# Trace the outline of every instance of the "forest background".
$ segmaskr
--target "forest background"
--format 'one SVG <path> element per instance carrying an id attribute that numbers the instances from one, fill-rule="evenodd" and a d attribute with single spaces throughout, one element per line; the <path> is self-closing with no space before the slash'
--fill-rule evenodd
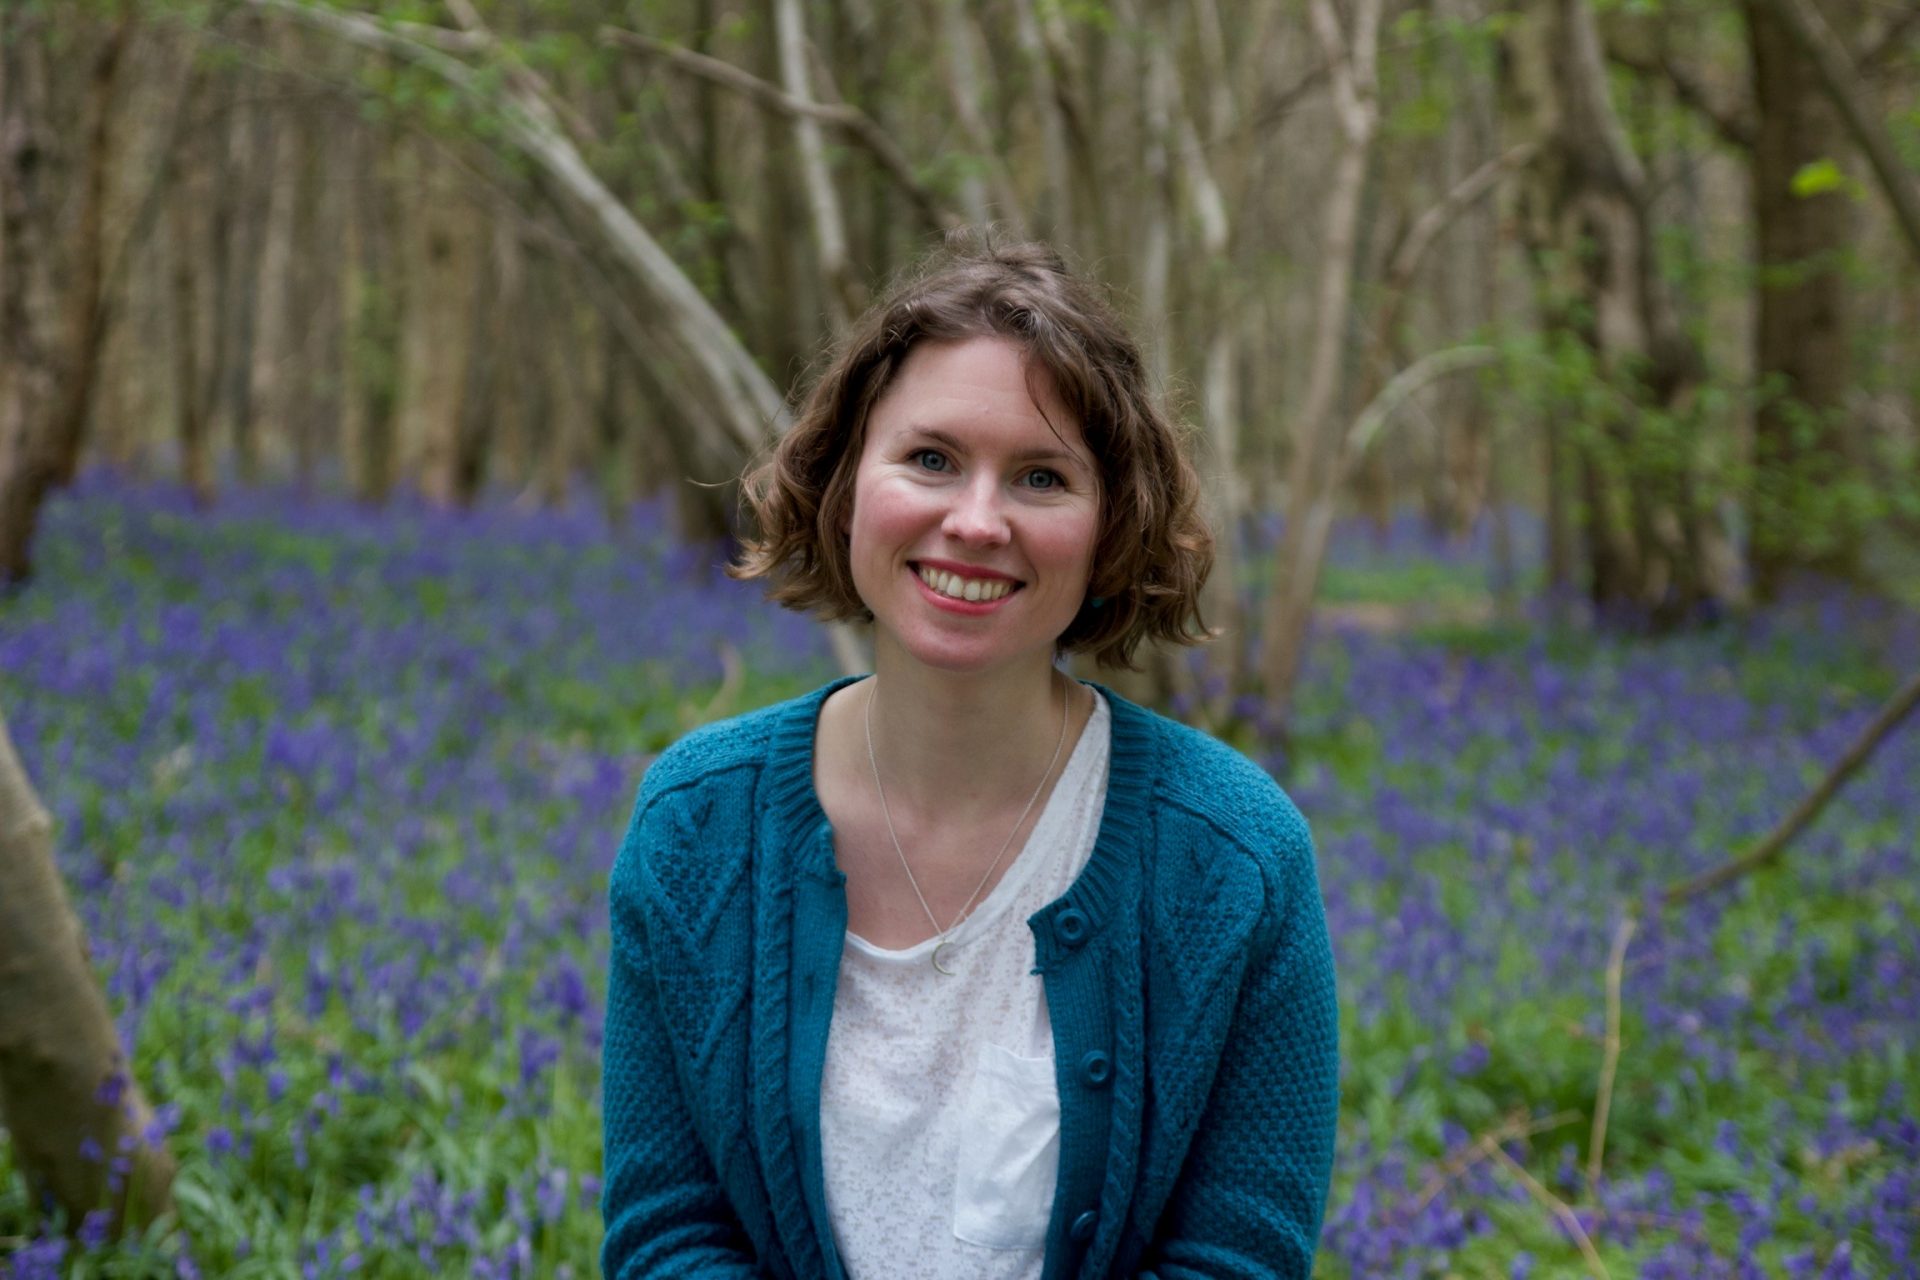
<path id="1" fill-rule="evenodd" d="M 1920 1256 L 1915 745 L 1899 728 L 1920 691 L 1920 8 L 1901 0 L 1018 0 L 339 3 L 0 2 L 0 705 L 0 1216 L 0 1268 L 19 1274 L 590 1274 L 594 1263 L 605 870 L 644 761 L 677 732 L 862 665 L 860 634 L 777 617 L 721 578 L 741 465 L 776 433 L 822 344 L 897 272 L 958 227 L 1045 237 L 1114 292 L 1194 437 L 1222 550 L 1206 606 L 1221 641 L 1098 679 L 1227 737 L 1273 767 L 1314 820 L 1344 989 L 1342 1151 L 1321 1254 L 1328 1274 L 1908 1275 Z"/>

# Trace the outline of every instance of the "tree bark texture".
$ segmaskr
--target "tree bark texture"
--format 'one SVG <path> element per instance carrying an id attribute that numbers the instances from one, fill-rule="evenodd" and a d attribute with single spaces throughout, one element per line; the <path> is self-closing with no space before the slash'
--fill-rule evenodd
<path id="1" fill-rule="evenodd" d="M 1850 575 L 1858 569 L 1861 515 L 1846 483 L 1851 461 L 1841 409 L 1849 374 L 1843 262 L 1851 231 L 1848 197 L 1840 184 L 1804 193 L 1796 187 L 1800 175 L 1819 163 L 1838 164 L 1844 139 L 1839 115 L 1827 100 L 1816 68 L 1769 2 L 1747 0 L 1747 32 L 1757 117 L 1751 176 L 1756 262 L 1754 366 L 1760 397 L 1753 428 L 1753 485 L 1748 500 L 1749 562 L 1757 595 L 1774 597 L 1790 569 L 1807 565 Z"/>
<path id="2" fill-rule="evenodd" d="M 36 1205 L 51 1200 L 75 1227 L 90 1210 L 106 1209 L 115 1221 L 140 1226 L 170 1209 L 174 1162 L 162 1144 L 145 1140 L 154 1115 L 131 1074 L 108 1007 L 91 967 L 83 931 L 71 907 L 53 857 L 52 824 L 21 765 L 0 712 L 0 1123 L 11 1137 L 14 1161 L 23 1170 Z M 129 1159 L 124 1179 L 111 1178 L 109 1162 L 120 1153 Z"/>
<path id="3" fill-rule="evenodd" d="M 0 11 L 0 584 L 19 584 L 30 578 L 32 542 L 42 506 L 53 489 L 72 480 L 90 413 L 105 330 L 105 212 L 111 167 L 113 96 L 132 18 L 122 11 L 91 52 L 84 121 L 85 148 L 79 158 L 80 194 L 64 256 L 56 252 L 61 214 L 44 179 L 55 169 L 60 133 L 48 116 L 48 87 L 41 16 L 9 6 Z M 50 263 L 64 257 L 67 269 L 56 333 L 44 338 L 42 298 Z"/>
<path id="4" fill-rule="evenodd" d="M 203 290 L 199 278 L 199 186 L 183 182 L 173 193 L 168 205 L 170 329 L 173 359 L 174 423 L 183 480 L 196 503 L 205 507 L 213 501 L 215 490 L 212 449 L 209 431 L 207 385 L 201 354 L 201 301 Z"/>
<path id="5" fill-rule="evenodd" d="M 427 149 L 414 146 L 415 177 L 401 202 L 408 218 L 409 265 L 401 348 L 400 435 L 404 443 L 403 469 L 414 476 L 424 496 L 431 502 L 449 506 L 461 501 L 462 424 L 468 389 L 468 366 L 476 335 L 484 219 L 455 184 L 444 162 Z"/>
<path id="6" fill-rule="evenodd" d="M 1333 520 L 1343 427 L 1337 412 L 1343 383 L 1361 202 L 1378 116 L 1375 70 L 1380 0 L 1356 0 L 1352 33 L 1343 33 L 1330 0 L 1312 0 L 1309 14 L 1331 68 L 1340 136 L 1333 170 L 1327 179 L 1317 280 L 1313 347 L 1289 473 L 1284 531 L 1275 559 L 1275 578 L 1266 606 L 1259 668 L 1269 715 L 1283 723 L 1288 718 L 1309 632 L 1313 602 Z"/>

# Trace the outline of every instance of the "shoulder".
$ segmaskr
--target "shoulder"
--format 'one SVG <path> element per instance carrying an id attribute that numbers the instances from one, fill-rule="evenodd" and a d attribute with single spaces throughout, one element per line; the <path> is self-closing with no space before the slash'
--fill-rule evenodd
<path id="1" fill-rule="evenodd" d="M 773 733 L 782 713 L 794 704 L 789 702 L 775 704 L 697 728 L 682 736 L 652 761 L 644 775 L 640 796 L 642 806 L 653 799 L 702 784 L 742 768 L 757 768 L 766 760 Z"/>
<path id="2" fill-rule="evenodd" d="M 1269 914 L 1303 893 L 1318 897 L 1313 845 L 1307 822 L 1286 792 L 1267 770 L 1233 747 L 1199 730 L 1109 695 L 1116 712 L 1116 733 L 1121 724 L 1150 740 L 1156 895 L 1194 893 L 1236 901 L 1259 914 Z"/>
<path id="3" fill-rule="evenodd" d="M 736 836 L 751 820 L 761 797 L 763 779 L 769 770 L 785 765 L 789 771 L 804 769 L 811 742 L 812 715 L 838 682 L 807 694 L 691 730 L 653 760 L 641 783 L 621 853 L 621 863 L 658 865 L 662 859 L 697 862 L 705 853 L 738 848 Z"/>
<path id="4" fill-rule="evenodd" d="M 1132 704 L 1125 704 L 1131 718 L 1139 718 L 1143 730 L 1155 739 L 1155 788 L 1160 805 L 1213 829 L 1221 840 L 1256 857 L 1311 855 L 1311 841 L 1306 820 L 1286 792 L 1266 769 L 1232 746 L 1200 730 Z"/>

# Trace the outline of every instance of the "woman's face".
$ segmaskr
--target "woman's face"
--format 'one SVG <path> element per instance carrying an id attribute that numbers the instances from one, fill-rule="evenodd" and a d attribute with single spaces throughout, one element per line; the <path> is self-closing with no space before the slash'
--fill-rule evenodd
<path id="1" fill-rule="evenodd" d="M 1098 471 L 1078 424 L 1061 405 L 1045 373 L 1029 374 L 1020 348 L 1006 339 L 987 337 L 916 345 L 870 413 L 855 481 L 849 536 L 853 584 L 875 619 L 877 642 L 894 644 L 918 662 L 948 671 L 982 671 L 1020 662 L 1052 663 L 1055 643 L 1077 614 L 1086 595 L 1100 519 Z"/>

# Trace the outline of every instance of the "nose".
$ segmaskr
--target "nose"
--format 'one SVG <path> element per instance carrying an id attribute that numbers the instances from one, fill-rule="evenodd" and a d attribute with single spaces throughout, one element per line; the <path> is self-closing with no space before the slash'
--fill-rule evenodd
<path id="1" fill-rule="evenodd" d="M 971 546 L 992 547 L 1006 544 L 1010 539 L 1010 530 L 1003 504 L 1003 496 L 994 478 L 988 475 L 981 475 L 971 479 L 955 492 L 943 522 L 943 532 L 954 540 Z"/>

